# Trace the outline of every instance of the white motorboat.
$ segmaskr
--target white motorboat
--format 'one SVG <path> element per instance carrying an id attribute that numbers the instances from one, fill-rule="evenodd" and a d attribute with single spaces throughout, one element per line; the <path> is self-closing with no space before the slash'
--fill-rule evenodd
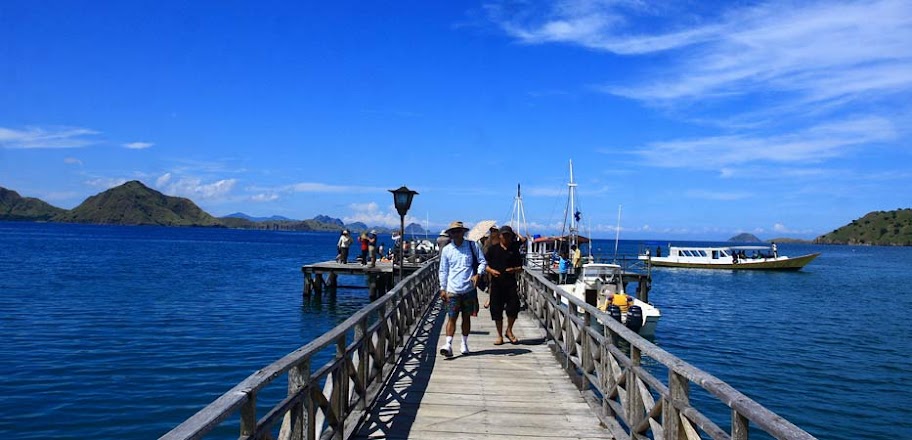
<path id="1" fill-rule="evenodd" d="M 657 325 L 661 315 L 659 309 L 652 305 L 626 293 L 626 282 L 621 266 L 615 264 L 593 263 L 583 264 L 582 272 L 574 284 L 564 284 L 557 286 L 571 295 L 604 311 L 644 337 L 654 337 Z"/>
<path id="2" fill-rule="evenodd" d="M 666 267 L 697 268 L 707 269 L 796 270 L 800 269 L 817 257 L 820 253 L 809 254 L 796 257 L 790 257 L 779 255 L 777 250 L 771 246 L 738 246 L 716 247 L 688 246 L 669 246 L 667 256 L 650 255 L 648 247 L 644 253 L 638 256 L 639 260 L 646 261 L 653 266 Z"/>

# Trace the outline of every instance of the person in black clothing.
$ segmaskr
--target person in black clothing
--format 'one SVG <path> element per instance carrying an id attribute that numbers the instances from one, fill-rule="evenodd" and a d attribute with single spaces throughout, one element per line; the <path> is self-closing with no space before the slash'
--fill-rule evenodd
<path id="1" fill-rule="evenodd" d="M 517 243 L 515 241 L 515 235 L 511 227 L 506 225 L 500 228 L 500 238 L 499 243 L 492 243 L 485 252 L 485 257 L 488 263 L 487 273 L 492 277 L 489 289 L 490 299 L 489 305 L 492 318 L 495 322 L 497 333 L 497 338 L 493 344 L 498 345 L 503 344 L 505 335 L 514 345 L 519 342 L 512 329 L 520 308 L 520 302 L 517 290 L 517 283 L 516 274 L 522 270 L 522 260 Z M 505 333 L 503 327 L 503 315 L 505 311 L 507 316 L 507 327 Z"/>

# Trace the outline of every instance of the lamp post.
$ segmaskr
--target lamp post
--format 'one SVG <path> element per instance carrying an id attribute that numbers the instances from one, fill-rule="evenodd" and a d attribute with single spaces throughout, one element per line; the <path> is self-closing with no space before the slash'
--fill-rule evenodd
<path id="1" fill-rule="evenodd" d="M 418 194 L 416 191 L 411 190 L 404 186 L 403 186 L 395 190 L 388 190 L 393 194 L 394 204 L 400 216 L 400 233 L 399 256 L 399 282 L 401 282 L 403 278 L 404 254 L 404 218 L 408 211 L 411 205 L 413 197 Z"/>

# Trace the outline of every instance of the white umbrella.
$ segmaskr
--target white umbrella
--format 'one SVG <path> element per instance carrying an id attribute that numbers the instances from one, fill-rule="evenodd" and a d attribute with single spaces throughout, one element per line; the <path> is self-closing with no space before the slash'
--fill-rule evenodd
<path id="1" fill-rule="evenodd" d="M 466 238 L 472 241 L 478 241 L 487 234 L 490 228 L 496 225 L 496 220 L 483 220 L 476 223 L 472 229 L 467 233 Z"/>

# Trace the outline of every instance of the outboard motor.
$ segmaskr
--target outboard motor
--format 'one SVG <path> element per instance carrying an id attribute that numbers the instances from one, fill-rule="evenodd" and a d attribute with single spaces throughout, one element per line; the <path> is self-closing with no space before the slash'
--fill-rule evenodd
<path id="1" fill-rule="evenodd" d="M 622 322 L 622 316 L 621 311 L 619 307 L 615 305 L 610 305 L 607 310 L 608 314 L 618 322 Z"/>
<path id="2" fill-rule="evenodd" d="M 633 305 L 629 309 L 627 316 L 626 323 L 626 327 L 631 330 L 638 333 L 643 324 L 644 320 L 643 314 L 642 310 L 640 306 Z"/>

